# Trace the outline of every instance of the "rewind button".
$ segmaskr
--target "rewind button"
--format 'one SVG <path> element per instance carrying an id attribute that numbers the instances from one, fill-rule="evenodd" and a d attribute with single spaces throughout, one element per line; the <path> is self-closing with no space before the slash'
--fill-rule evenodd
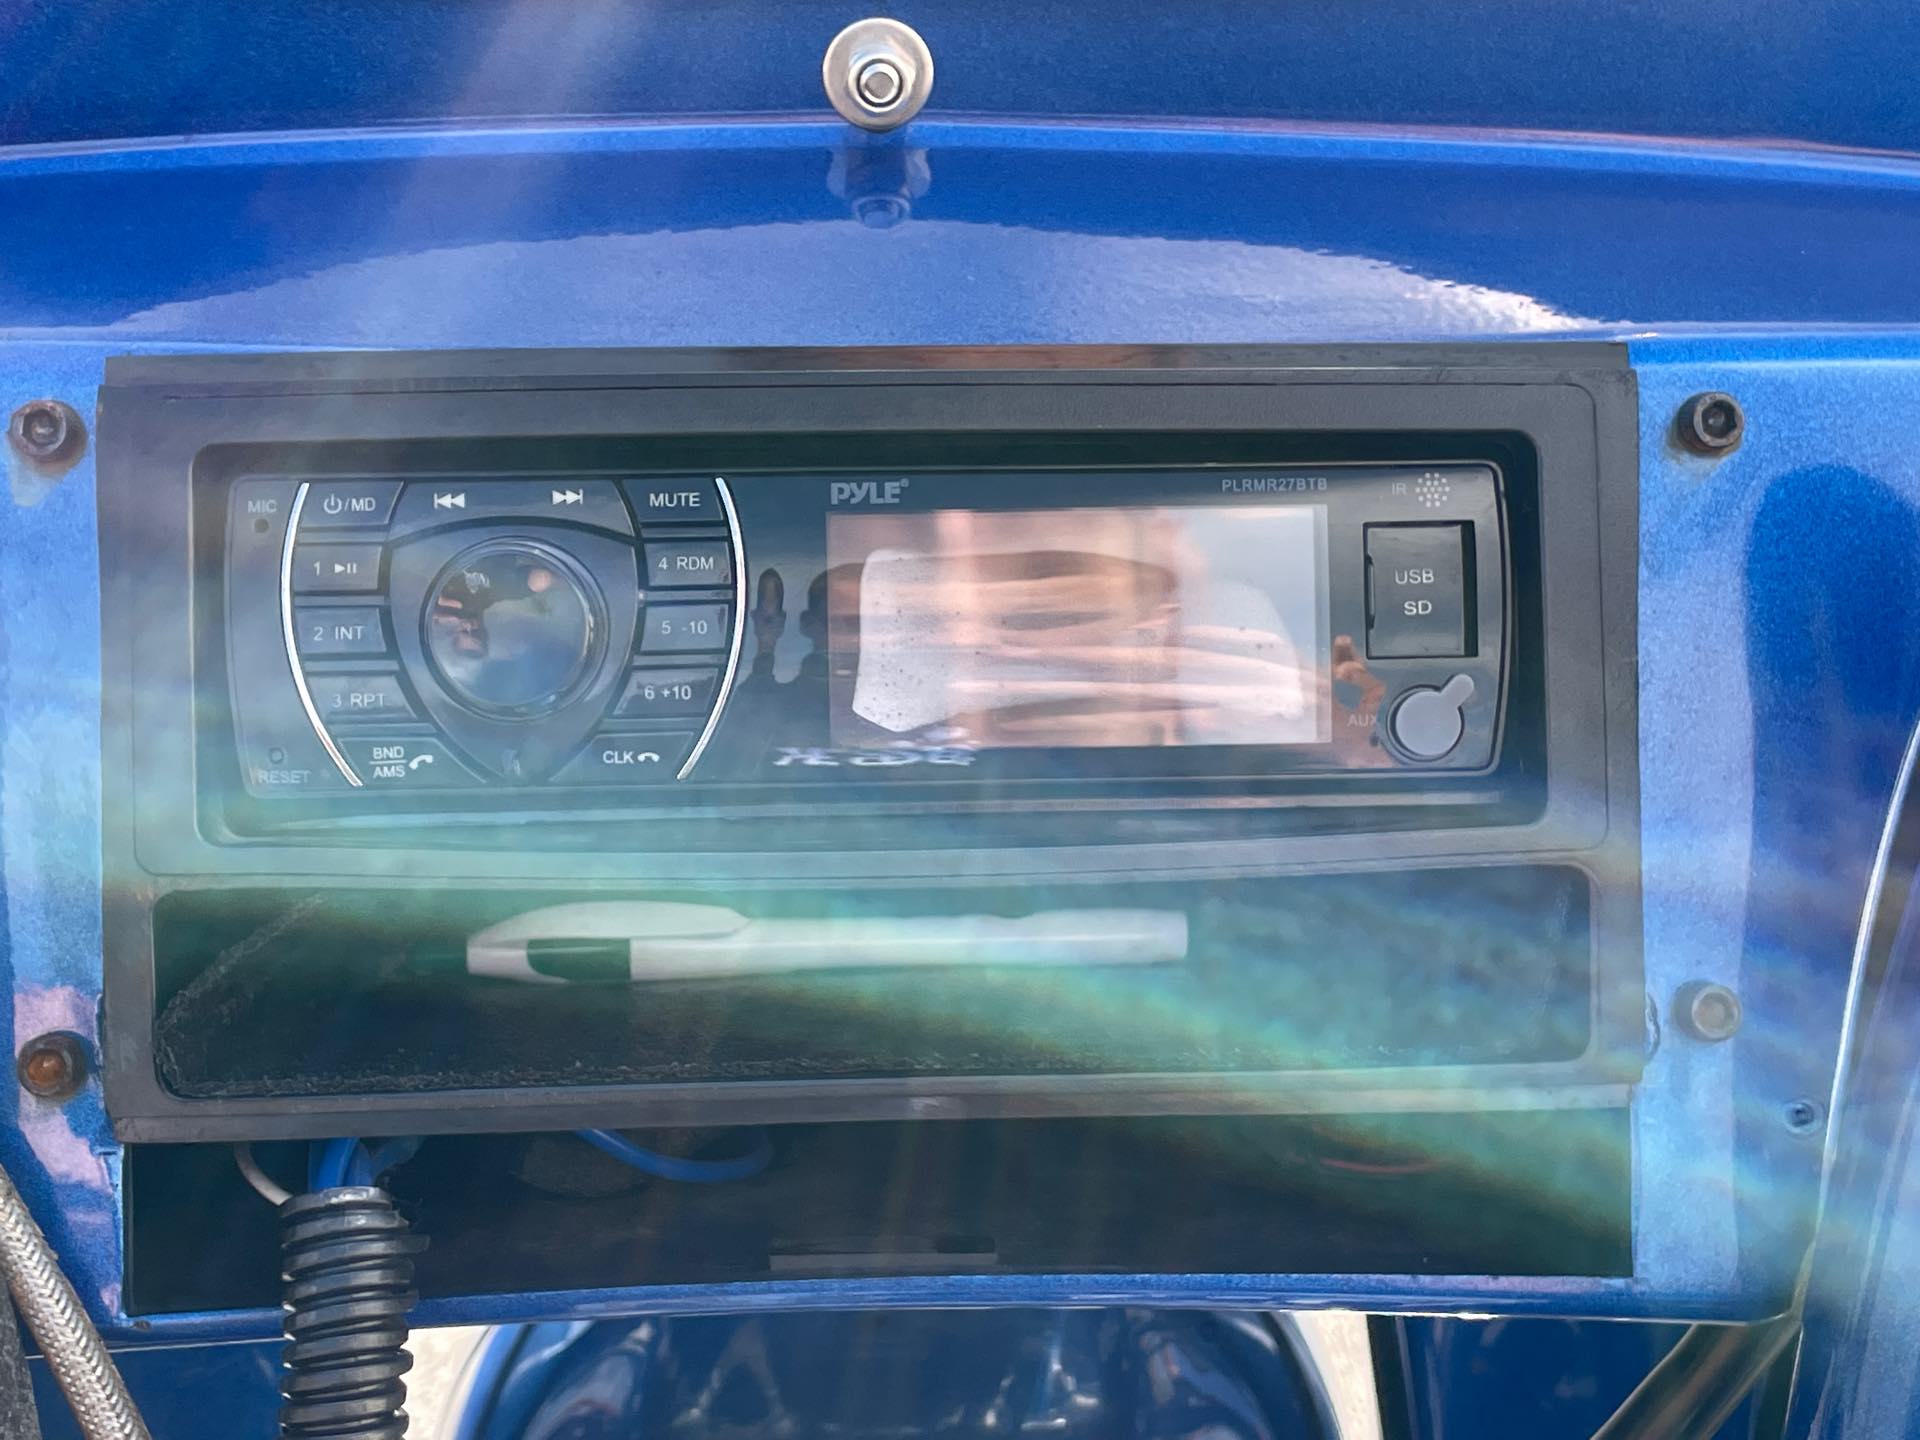
<path id="1" fill-rule="evenodd" d="M 631 515 L 617 487 L 610 481 L 583 479 L 513 479 L 477 478 L 409 482 L 394 515 L 389 532 L 396 537 L 434 528 L 485 521 L 550 521 L 590 527 L 629 537 L 635 534 Z"/>

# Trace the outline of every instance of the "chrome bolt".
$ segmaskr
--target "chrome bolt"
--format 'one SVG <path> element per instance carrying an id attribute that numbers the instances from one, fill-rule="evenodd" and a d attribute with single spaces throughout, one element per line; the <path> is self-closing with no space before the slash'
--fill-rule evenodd
<path id="1" fill-rule="evenodd" d="M 854 87 L 860 98 L 877 111 L 887 109 L 896 104 L 908 87 L 897 65 L 890 60 L 882 58 L 868 61 L 860 68 Z"/>
<path id="2" fill-rule="evenodd" d="M 929 96 L 933 81 L 933 59 L 923 39 L 910 27 L 888 18 L 860 20 L 842 30 L 828 46 L 823 62 L 822 77 L 827 96 L 838 113 L 853 124 L 869 130 L 882 131 L 898 128 L 918 114 Z"/>

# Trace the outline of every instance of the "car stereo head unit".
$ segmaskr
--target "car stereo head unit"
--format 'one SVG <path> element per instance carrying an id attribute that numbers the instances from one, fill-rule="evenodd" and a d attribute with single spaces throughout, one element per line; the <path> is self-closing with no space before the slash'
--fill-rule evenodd
<path id="1" fill-rule="evenodd" d="M 983 795 L 1013 782 L 1070 792 L 1103 782 L 1485 772 L 1497 761 L 1505 694 L 1508 552 L 1501 472 L 1493 462 L 1412 464 L 681 473 L 517 471 L 240 474 L 226 488 L 223 628 L 236 760 L 247 793 L 269 803 L 335 795 L 369 807 L 477 790 L 501 796 L 619 792 L 638 805 L 710 790 L 825 789 L 848 781 Z"/>
<path id="2" fill-rule="evenodd" d="M 1636 435 L 1631 373 L 1617 348 L 520 353 L 115 359 L 101 401 L 108 1103 L 123 1137 L 166 1140 L 588 1125 L 1486 1105 L 1617 1108 L 1644 1055 L 1635 736 Z"/>

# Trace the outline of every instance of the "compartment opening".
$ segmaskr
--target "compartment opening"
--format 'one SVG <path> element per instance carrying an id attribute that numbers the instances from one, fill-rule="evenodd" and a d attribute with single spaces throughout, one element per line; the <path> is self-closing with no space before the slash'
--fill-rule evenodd
<path id="1" fill-rule="evenodd" d="M 430 1246 L 417 1265 L 423 1296 L 805 1279 L 972 1274 L 1345 1274 L 1599 1276 L 1631 1273 L 1628 1113 L 1620 1109 L 1395 1115 L 1187 1117 L 773 1126 L 766 1170 L 727 1184 L 687 1184 L 645 1177 L 567 1133 L 431 1137 L 388 1185 Z M 133 1146 L 128 1161 L 128 1306 L 136 1315 L 276 1304 L 275 1211 L 246 1186 L 226 1145 Z M 737 1134 L 656 1132 L 647 1143 L 696 1155 L 738 1146 Z M 260 1162 L 288 1179 L 304 1169 L 304 1144 L 280 1142 L 255 1147 Z"/>
<path id="2" fill-rule="evenodd" d="M 168 1090 L 188 1099 L 305 1098 L 538 1087 L 988 1077 L 1014 1091 L 1031 1077 L 1143 1075 L 1222 1076 L 1222 1112 L 1235 1110 L 1234 1076 L 1411 1067 L 1488 1067 L 1579 1061 L 1591 1044 L 1594 969 L 1589 880 L 1571 867 L 1503 867 L 1133 884 L 1044 884 L 857 891 L 661 892 L 613 899 L 706 906 L 787 935 L 847 924 L 866 938 L 827 965 L 657 970 L 673 978 L 594 980 L 625 965 L 625 949 L 538 940 L 524 948 L 542 984 L 469 973 L 468 938 L 542 906 L 608 902 L 607 893 L 399 889 L 178 891 L 154 910 L 157 1071 Z M 1166 922 L 1151 955 L 1048 954 L 1051 918 L 1121 914 Z M 888 936 L 947 946 L 948 963 L 889 963 Z"/>

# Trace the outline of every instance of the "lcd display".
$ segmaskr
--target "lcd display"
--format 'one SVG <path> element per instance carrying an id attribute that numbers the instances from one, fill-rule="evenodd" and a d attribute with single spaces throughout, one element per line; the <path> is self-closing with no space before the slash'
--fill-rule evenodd
<path id="1" fill-rule="evenodd" d="M 834 513 L 828 520 L 828 617 L 834 743 L 869 744 L 891 737 L 984 747 L 1132 747 L 1321 744 L 1331 738 L 1324 505 Z"/>

